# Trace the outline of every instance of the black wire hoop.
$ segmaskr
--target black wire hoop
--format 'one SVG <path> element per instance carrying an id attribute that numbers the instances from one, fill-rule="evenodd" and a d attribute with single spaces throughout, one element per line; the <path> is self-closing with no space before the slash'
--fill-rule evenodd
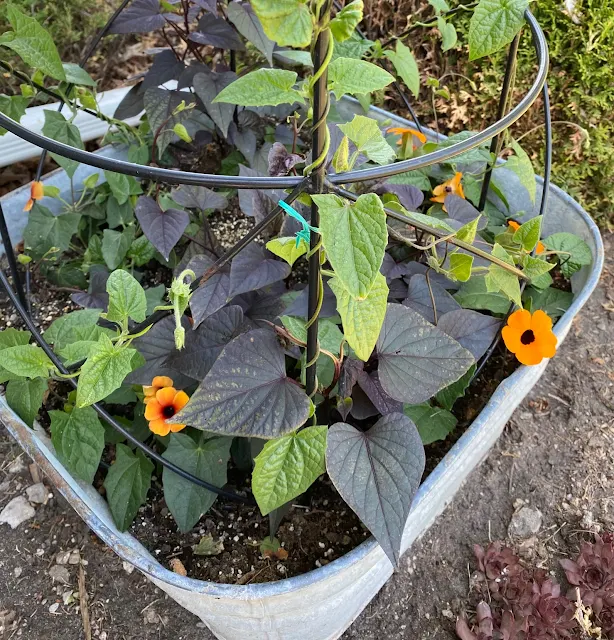
<path id="1" fill-rule="evenodd" d="M 516 36 L 509 48 L 497 120 L 484 130 L 448 147 L 392 164 L 331 175 L 315 171 L 312 176 L 256 177 L 205 174 L 141 165 L 101 156 L 69 146 L 27 129 L 0 112 L 0 126 L 43 150 L 35 178 L 40 179 L 46 153 L 51 152 L 89 166 L 156 182 L 221 188 L 252 189 L 292 189 L 285 200 L 289 205 L 303 193 L 313 193 L 331 190 L 351 195 L 339 185 L 382 179 L 449 160 L 490 140 L 492 150 L 497 149 L 500 135 L 524 115 L 541 94 L 543 102 L 545 133 L 544 178 L 539 210 L 540 216 L 546 212 L 551 173 L 552 137 L 549 95 L 546 81 L 549 63 L 548 49 L 544 33 L 530 11 L 526 10 L 524 15 L 532 36 L 538 67 L 534 81 L 528 91 L 516 105 L 507 112 L 520 35 Z M 63 375 L 71 374 L 45 340 L 31 318 L 28 298 L 23 289 L 3 210 L 0 202 L 0 236 L 6 252 L 13 287 L 4 271 L 0 268 L 0 282 L 11 302 L 36 342 Z M 135 437 L 113 418 L 98 402 L 92 405 L 97 414 L 144 454 L 188 481 L 228 499 L 254 505 L 253 497 L 212 485 L 172 463 Z M 222 255 L 208 271 L 210 275 L 228 263 L 283 212 L 278 204 L 253 229 Z M 318 135 L 318 127 L 326 125 L 326 73 L 316 82 L 313 122 L 318 124 L 314 127 L 312 156 L 318 158 L 323 149 L 323 136 Z M 308 301 L 309 317 L 317 307 L 318 281 L 321 276 L 317 250 L 318 234 L 312 233 L 312 250 L 317 249 L 309 260 Z M 116 19 L 131 0 L 123 0 L 106 24 L 90 43 L 80 63 L 84 67 Z M 311 362 L 317 350 L 317 312 L 316 319 L 309 327 L 307 338 L 307 361 Z M 314 50 L 314 74 L 318 71 L 326 53 L 324 39 L 319 37 Z M 131 330 L 135 334 L 165 317 L 171 312 L 157 311 Z M 497 161 L 495 157 L 485 173 L 479 210 L 484 208 L 492 171 Z M 498 335 L 476 368 L 475 379 L 498 344 Z M 422 128 L 406 96 L 395 82 L 395 86 L 418 128 Z M 315 362 L 307 367 L 307 392 L 315 383 Z M 69 381 L 75 389 L 77 381 L 69 377 Z M 331 9 L 329 0 L 325 10 Z"/>

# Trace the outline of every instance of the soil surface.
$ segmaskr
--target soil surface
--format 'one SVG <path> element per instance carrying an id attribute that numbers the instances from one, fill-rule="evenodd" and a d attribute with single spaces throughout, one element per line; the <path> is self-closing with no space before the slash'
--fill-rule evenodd
<path id="1" fill-rule="evenodd" d="M 538 384 L 513 417 L 488 459 L 473 473 L 446 512 L 402 560 L 398 571 L 342 638 L 374 639 L 452 640 L 455 616 L 470 602 L 469 577 L 474 567 L 471 545 L 507 538 L 507 528 L 515 509 L 524 504 L 543 512 L 541 531 L 528 539 L 512 541 L 515 547 L 536 564 L 555 571 L 560 558 L 574 555 L 581 541 L 595 531 L 614 530 L 614 344 L 611 337 L 614 326 L 614 259 L 609 257 L 600 287 L 574 324 L 570 334 Z M 48 486 L 51 497 L 45 506 L 37 506 L 35 516 L 13 529 L 0 524 L 0 630 L 0 638 L 81 640 L 88 637 L 78 605 L 80 572 L 83 592 L 87 592 L 90 636 L 104 640 L 135 640 L 145 638 L 164 640 L 209 640 L 213 637 L 196 618 L 171 601 L 136 571 L 132 571 L 89 531 L 58 493 Z M 27 458 L 5 432 L 0 434 L 0 509 L 40 479 Z M 606 237 L 606 254 L 612 256 L 614 236 Z"/>

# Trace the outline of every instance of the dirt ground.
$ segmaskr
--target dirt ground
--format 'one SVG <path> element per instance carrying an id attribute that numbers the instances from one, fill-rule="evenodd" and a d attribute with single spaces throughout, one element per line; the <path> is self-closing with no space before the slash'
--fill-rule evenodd
<path id="1" fill-rule="evenodd" d="M 468 601 L 469 577 L 474 567 L 471 545 L 505 538 L 515 505 L 526 504 L 543 512 L 543 524 L 537 535 L 515 543 L 525 558 L 554 571 L 560 558 L 573 554 L 581 540 L 594 531 L 614 529 L 614 255 L 614 235 L 606 239 L 607 264 L 600 287 L 575 323 L 571 333 L 537 386 L 513 416 L 498 444 L 425 537 L 402 559 L 400 569 L 342 638 L 374 639 L 452 640 L 456 615 Z M 0 638 L 88 640 L 78 605 L 80 565 L 87 595 L 91 637 L 101 640 L 209 640 L 213 638 L 203 624 L 126 566 L 91 533 L 60 496 L 49 487 L 53 496 L 45 506 L 38 506 L 35 517 L 13 530 L 5 524 L 0 525 Z M 0 433 L 0 507 L 34 483 L 26 457 L 4 431 Z"/>

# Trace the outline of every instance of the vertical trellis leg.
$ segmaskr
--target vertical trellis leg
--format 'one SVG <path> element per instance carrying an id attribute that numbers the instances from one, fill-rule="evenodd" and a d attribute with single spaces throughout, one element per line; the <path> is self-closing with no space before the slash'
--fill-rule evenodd
<path id="1" fill-rule="evenodd" d="M 520 32 L 514 39 L 510 45 L 507 58 L 505 75 L 498 107 L 497 120 L 501 120 L 506 114 L 511 91 L 513 84 L 515 73 L 518 49 L 520 40 Z M 483 211 L 486 201 L 493 170 L 496 164 L 499 147 L 500 133 L 491 139 L 490 153 L 495 155 L 485 174 L 482 186 L 478 210 Z"/>
<path id="2" fill-rule="evenodd" d="M 0 203 L 0 239 L 4 247 L 10 273 L 12 277 L 14 286 L 20 301 L 22 305 L 26 308 L 28 307 L 24 290 L 19 274 L 18 267 L 8 230 L 3 210 Z"/>
<path id="3" fill-rule="evenodd" d="M 326 150 L 328 137 L 327 118 L 329 107 L 329 97 L 327 89 L 327 67 L 331 36 L 328 28 L 324 28 L 318 34 L 313 54 L 314 74 L 317 79 L 313 88 L 313 114 L 312 155 L 314 166 L 312 173 L 312 190 L 316 193 L 323 193 L 326 169 Z M 308 318 L 306 360 L 306 391 L 311 398 L 317 389 L 316 362 L 319 350 L 318 335 L 318 316 L 321 305 L 322 286 L 320 256 L 320 234 L 311 232 L 308 277 Z M 326 22 L 331 10 L 331 0 L 326 0 L 320 10 L 319 23 Z M 312 202 L 311 211 L 311 225 L 316 228 L 319 224 L 319 214 L 317 206 Z"/>

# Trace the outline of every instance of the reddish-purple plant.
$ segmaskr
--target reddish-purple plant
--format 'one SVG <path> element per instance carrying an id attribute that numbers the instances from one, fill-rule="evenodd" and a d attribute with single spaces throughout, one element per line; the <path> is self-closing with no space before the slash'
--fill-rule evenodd
<path id="1" fill-rule="evenodd" d="M 567 579 L 571 585 L 579 588 L 582 601 L 586 606 L 590 606 L 599 617 L 604 606 L 611 610 L 614 610 L 614 543 L 611 536 L 607 536 L 607 541 L 597 535 L 594 543 L 584 543 L 576 562 L 566 559 L 561 561 L 561 565 L 565 571 Z M 575 599 L 575 589 L 572 589 L 568 595 L 569 599 Z"/>

